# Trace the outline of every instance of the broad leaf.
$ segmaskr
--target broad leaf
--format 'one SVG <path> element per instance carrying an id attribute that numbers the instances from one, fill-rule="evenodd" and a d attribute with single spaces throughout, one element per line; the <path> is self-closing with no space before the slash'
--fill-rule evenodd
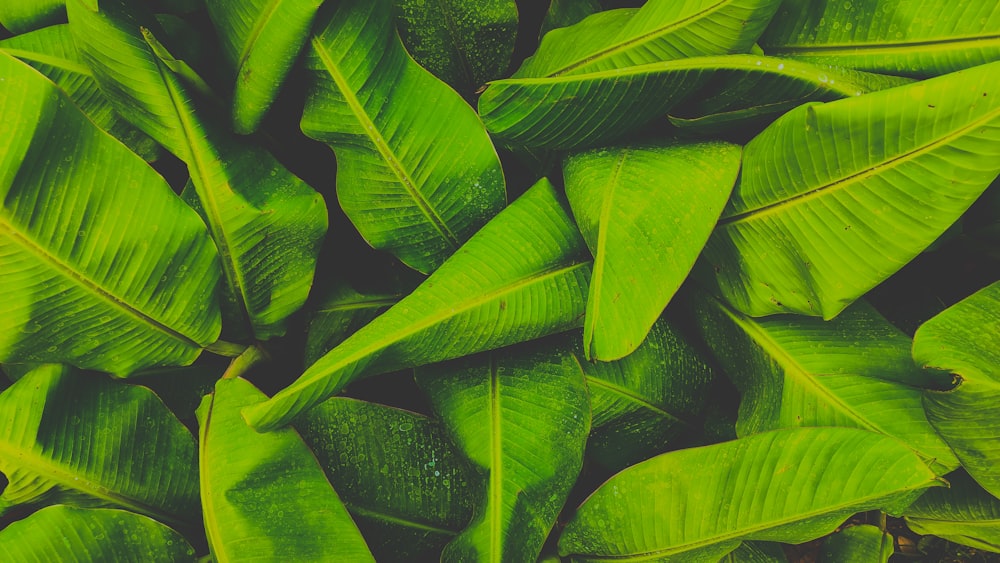
<path id="1" fill-rule="evenodd" d="M 781 0 L 649 0 L 638 10 L 624 9 L 597 13 L 572 26 L 555 30 L 545 35 L 536 53 L 526 61 L 514 76 L 520 78 L 557 77 L 612 70 L 648 63 L 698 56 L 747 52 L 778 8 Z"/>
<path id="2" fill-rule="evenodd" d="M 250 429 L 239 415 L 240 408 L 262 401 L 265 396 L 243 379 L 220 379 L 213 394 L 206 396 L 197 412 L 200 430 L 200 476 L 205 528 L 214 559 L 221 561 L 241 561 L 253 558 L 293 561 L 374 561 L 359 531 L 314 457 L 295 430 L 289 428 L 263 434 Z"/>
<path id="3" fill-rule="evenodd" d="M 4 0 L 0 7 L 0 25 L 12 32 L 18 34 L 26 32 L 65 21 L 65 0 Z"/>
<path id="4" fill-rule="evenodd" d="M 995 63 L 846 100 L 802 106 L 779 118 L 745 147 L 741 179 L 706 249 L 705 258 L 714 269 L 720 290 L 740 311 L 755 316 L 791 311 L 830 319 L 927 247 L 973 203 L 1000 171 L 1000 94 L 995 79 L 1000 63 Z"/>
<path id="5" fill-rule="evenodd" d="M 48 27 L 0 41 L 0 49 L 32 66 L 58 85 L 70 98 L 97 126 L 113 135 L 146 160 L 155 161 L 161 153 L 159 146 L 150 138 L 136 129 L 118 115 L 107 98 L 100 92 L 99 87 L 75 46 L 68 25 L 62 24 Z"/>
<path id="6" fill-rule="evenodd" d="M 540 38 L 551 30 L 574 25 L 587 17 L 602 10 L 600 0 L 551 0 L 541 25 Z"/>
<path id="7" fill-rule="evenodd" d="M 568 334 L 574 344 L 570 348 L 578 358 L 586 376 L 592 411 L 591 435 L 588 440 L 588 456 L 608 468 L 620 469 L 665 451 L 678 438 L 695 430 L 697 418 L 705 402 L 713 372 L 695 348 L 687 342 L 675 324 L 662 316 L 653 325 L 646 339 L 634 352 L 619 360 L 611 362 L 590 362 L 583 359 L 579 330 Z"/>
<path id="8" fill-rule="evenodd" d="M 830 535 L 824 542 L 820 552 L 819 563 L 887 563 L 894 550 L 892 535 L 874 525 L 859 525 L 849 527 Z"/>
<path id="9" fill-rule="evenodd" d="M 919 534 L 932 534 L 953 542 L 1000 554 L 1000 500 L 985 491 L 962 470 L 946 476 L 951 486 L 947 489 L 933 489 L 928 491 L 909 507 L 905 513 L 906 522 L 910 529 Z"/>
<path id="10" fill-rule="evenodd" d="M 256 129 L 276 97 L 286 77 L 308 38 L 311 25 L 322 0 L 206 0 L 205 5 L 219 36 L 223 54 L 235 80 L 232 107 L 232 117 L 235 129 L 238 133 L 251 133 Z"/>
<path id="11" fill-rule="evenodd" d="M 20 521 L 11 524 L 0 531 L 0 559 L 13 562 L 53 562 L 58 561 L 101 562 L 124 561 L 196 562 L 194 549 L 179 533 L 147 517 L 121 510 L 109 509 L 82 509 L 59 505 L 45 508 Z"/>
<path id="12" fill-rule="evenodd" d="M 767 542 L 742 542 L 740 546 L 720 559 L 719 563 L 789 563 L 780 544 Z"/>
<path id="13" fill-rule="evenodd" d="M 667 453 L 624 470 L 602 485 L 578 510 L 559 540 L 560 554 L 576 561 L 682 561 L 686 563 L 713 563 L 739 545 L 741 539 L 802 543 L 828 534 L 853 513 L 876 509 L 898 514 L 926 488 L 940 482 L 915 453 L 895 439 L 861 430 L 844 428 L 797 428 L 761 433 L 736 441 Z"/>
<path id="14" fill-rule="evenodd" d="M 377 561 L 420 561 L 437 559 L 444 545 L 466 526 L 472 516 L 478 482 L 462 454 L 447 438 L 444 427 L 437 421 L 415 413 L 347 398 L 333 398 L 309 410 L 297 425 L 306 443 L 313 451 L 367 540 Z"/>
<path id="15" fill-rule="evenodd" d="M 396 10 L 396 25 L 402 40 L 408 51 L 419 64 L 464 95 L 468 95 L 487 81 L 506 75 L 514 48 L 518 24 L 518 9 L 514 0 L 481 0 L 474 2 L 459 0 L 441 0 L 434 2 L 419 0 L 393 0 Z"/>
<path id="16" fill-rule="evenodd" d="M 923 397 L 928 419 L 954 451 L 964 467 L 987 491 L 1000 499 L 1000 282 L 996 282 L 946 310 L 925 323 L 916 332 L 913 344 L 913 357 L 918 365 L 954 374 L 957 385 L 949 391 L 927 391 Z"/>
<path id="17" fill-rule="evenodd" d="M 153 393 L 145 388 L 111 381 L 106 376 L 41 369 L 29 373 L 0 395 L 0 469 L 9 481 L 2 496 L 3 501 L 14 504 L 42 501 L 46 495 L 70 493 L 91 498 L 95 502 L 120 506 L 171 523 L 186 523 L 198 510 L 198 479 L 194 438 Z"/>
<path id="18" fill-rule="evenodd" d="M 911 341 L 867 304 L 860 301 L 832 321 L 800 316 L 784 315 L 753 319 L 744 315 L 712 297 L 701 295 L 697 303 L 698 322 L 705 340 L 742 395 L 737 431 L 742 436 L 779 428 L 798 426 L 833 426 L 861 428 L 895 437 L 947 470 L 957 467 L 958 461 L 927 420 L 922 404 L 920 386 L 925 380 L 910 359 Z"/>
<path id="19" fill-rule="evenodd" d="M 136 3 L 125 0 L 100 0 L 101 11 L 93 11 L 80 0 L 71 0 L 67 6 L 74 38 L 102 88 L 121 114 L 187 164 L 192 178 L 184 198 L 202 215 L 220 252 L 225 284 L 223 307 L 228 338 L 245 338 L 249 330 L 259 341 L 285 333 L 285 319 L 302 305 L 311 286 L 316 256 L 328 222 L 322 197 L 281 165 L 272 155 L 249 141 L 236 138 L 225 130 L 217 111 L 208 111 L 196 102 L 186 80 L 174 74 L 172 68 L 183 70 L 187 65 L 170 57 L 157 41 L 165 36 L 157 22 Z"/>
<path id="20" fill-rule="evenodd" d="M 740 147 L 723 142 L 666 143 L 595 150 L 571 156 L 564 165 L 566 194 L 583 236 L 595 258 L 584 327 L 584 350 L 587 358 L 608 361 L 622 358 L 636 349 L 691 270 L 726 203 L 740 168 Z"/>
<path id="21" fill-rule="evenodd" d="M 444 550 L 441 561 L 535 561 L 581 468 L 590 421 L 589 401 L 581 367 L 576 358 L 545 340 L 416 370 L 416 381 L 427 393 L 434 407 L 458 445 L 488 479 L 476 519 Z"/>
<path id="22" fill-rule="evenodd" d="M 337 279 L 327 285 L 310 318 L 306 342 L 305 357 L 306 364 L 310 365 L 401 299 L 404 294 L 399 292 L 362 293 L 356 290 L 344 279 Z"/>
<path id="23" fill-rule="evenodd" d="M 25 64 L 0 51 L 0 251 L 0 282 L 4 295 L 0 302 L 0 362 L 64 362 L 123 375 L 148 366 L 191 363 L 219 335 L 220 324 L 215 295 L 219 277 L 217 253 L 199 218 L 174 195 L 164 180 L 140 158 L 93 125 L 53 83 Z"/>
<path id="24" fill-rule="evenodd" d="M 479 118 L 461 97 L 410 59 L 396 34 L 389 0 L 343 0 L 327 7 L 317 23 L 318 33 L 312 38 L 307 60 L 311 86 L 300 126 L 306 135 L 329 144 L 337 153 L 337 192 L 341 207 L 364 238 L 375 248 L 389 251 L 406 264 L 423 273 L 431 272 L 504 206 L 505 198 L 504 180 L 498 156 Z"/>
<path id="25" fill-rule="evenodd" d="M 512 78 L 491 83 L 480 98 L 479 108 L 487 128 L 499 139 L 518 146 L 557 148 L 569 148 L 594 145 L 602 141 L 619 138 L 652 120 L 680 108 L 680 115 L 688 120 L 703 117 L 718 120 L 733 120 L 785 111 L 807 101 L 825 101 L 854 96 L 907 82 L 903 79 L 756 55 L 724 55 L 691 58 L 546 78 Z"/>
<path id="26" fill-rule="evenodd" d="M 828 0 L 785 0 L 773 23 L 761 37 L 760 44 L 768 54 L 794 57 L 812 61 L 892 74 L 922 77 L 938 75 L 1000 59 L 1000 36 L 996 33 L 1000 23 L 1000 5 L 990 2 L 973 2 L 957 3 L 947 0 L 858 0 L 851 2 Z"/>
<path id="27" fill-rule="evenodd" d="M 548 181 L 543 179 L 485 226 L 450 259 L 412 293 L 318 360 L 296 381 L 267 402 L 243 411 L 249 423 L 262 432 L 288 424 L 296 415 L 342 390 L 347 384 L 361 376 L 437 362 L 532 339 L 578 327 L 582 321 L 591 266 L 586 247 L 573 222 L 567 204 Z"/>

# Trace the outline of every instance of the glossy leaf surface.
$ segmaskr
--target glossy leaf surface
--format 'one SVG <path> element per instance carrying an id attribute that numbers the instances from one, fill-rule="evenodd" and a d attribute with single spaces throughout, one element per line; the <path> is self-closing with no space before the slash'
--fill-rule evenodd
<path id="1" fill-rule="evenodd" d="M 906 522 L 910 529 L 919 534 L 932 534 L 953 542 L 1000 554 L 1000 500 L 990 494 L 979 486 L 967 473 L 960 471 L 946 476 L 951 486 L 947 489 L 933 489 L 928 491 L 905 511 Z"/>
<path id="2" fill-rule="evenodd" d="M 318 360 L 300 378 L 264 403 L 243 411 L 250 424 L 262 432 L 287 424 L 299 413 L 342 390 L 347 384 L 361 376 L 451 359 L 579 327 L 585 306 L 591 262 L 565 202 L 548 181 L 543 179 L 485 226 L 448 261 L 412 293 Z"/>
<path id="3" fill-rule="evenodd" d="M 479 512 L 468 528 L 445 548 L 441 561 L 532 561 L 537 559 L 543 544 L 582 466 L 584 449 L 590 425 L 589 401 L 581 367 L 574 356 L 541 341 L 416 370 L 416 377 L 458 445 L 487 478 L 483 499 L 478 503 Z"/>
<path id="4" fill-rule="evenodd" d="M 332 147 L 337 155 L 337 191 L 340 205 L 364 238 L 375 248 L 386 250 L 421 273 L 430 273 L 503 207 L 506 199 L 503 174 L 497 154 L 477 115 L 460 96 L 419 66 L 407 54 L 396 33 L 389 0 L 346 0 L 329 6 L 320 16 L 307 58 L 311 85 L 301 123 L 303 133 Z"/>
<path id="5" fill-rule="evenodd" d="M 859 525 L 848 527 L 829 536 L 824 542 L 820 552 L 820 563 L 888 563 L 890 557 L 894 551 L 892 535 L 872 525 Z"/>
<path id="6" fill-rule="evenodd" d="M 740 168 L 740 146 L 720 142 L 667 142 L 660 144 L 599 149 L 570 156 L 564 166 L 566 194 L 583 237 L 595 258 L 584 327 L 584 350 L 587 358 L 605 361 L 620 359 L 635 350 L 687 276 L 716 223 L 728 198 Z"/>
<path id="7" fill-rule="evenodd" d="M 22 33 L 59 23 L 60 19 L 64 20 L 65 14 L 64 5 L 66 0 L 5 0 L 0 7 L 0 25 L 15 33 Z"/>
<path id="8" fill-rule="evenodd" d="M 604 483 L 578 510 L 559 540 L 560 554 L 574 561 L 682 561 L 686 563 L 713 563 L 747 539 L 799 543 L 828 534 L 853 513 L 878 508 L 898 514 L 924 489 L 935 484 L 937 479 L 918 456 L 897 440 L 862 430 L 842 428 L 798 428 L 761 433 L 735 441 L 667 453 L 628 468 Z"/>
<path id="9" fill-rule="evenodd" d="M 737 309 L 754 316 L 788 312 L 831 318 L 926 248 L 966 210 L 1000 172 L 1000 100 L 995 81 L 1000 62 L 920 82 L 834 102 L 801 106 L 779 118 L 746 146 L 741 178 L 704 253 L 707 261 L 715 270 L 719 290 Z"/>
<path id="10" fill-rule="evenodd" d="M 216 251 L 197 216 L 174 195 L 164 180 L 140 158 L 93 125 L 53 83 L 25 64 L 0 51 L 0 74 L 4 79 L 0 99 L 0 287 L 4 287 L 0 307 L 4 328 L 0 333 L 0 362 L 63 362 L 124 375 L 147 366 L 190 363 L 219 336 L 220 324 L 215 295 L 218 280 Z"/>
<path id="11" fill-rule="evenodd" d="M 240 408 L 263 401 L 266 397 L 244 379 L 221 379 L 199 408 L 201 493 L 204 509 L 205 529 L 214 558 L 218 561 L 244 561 L 250 559 L 297 561 L 374 561 L 359 531 L 314 457 L 296 431 L 290 428 L 262 434 L 248 427 L 239 414 Z"/>

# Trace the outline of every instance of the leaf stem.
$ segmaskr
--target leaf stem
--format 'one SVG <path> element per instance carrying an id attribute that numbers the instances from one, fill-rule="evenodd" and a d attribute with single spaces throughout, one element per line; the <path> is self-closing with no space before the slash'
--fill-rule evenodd
<path id="1" fill-rule="evenodd" d="M 269 354 L 258 345 L 247 346 L 244 351 L 238 356 L 233 359 L 226 371 L 223 375 L 221 379 L 233 379 L 246 373 L 255 366 L 269 359 Z"/>
<path id="2" fill-rule="evenodd" d="M 244 353 L 249 346 L 245 345 L 219 340 L 203 348 L 209 352 L 221 356 L 234 358 L 239 356 Z"/>

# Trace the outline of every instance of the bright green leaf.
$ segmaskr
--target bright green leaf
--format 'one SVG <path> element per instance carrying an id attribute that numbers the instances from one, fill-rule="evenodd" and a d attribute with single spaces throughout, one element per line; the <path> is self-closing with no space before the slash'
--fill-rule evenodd
<path id="1" fill-rule="evenodd" d="M 0 51 L 0 251 L 0 287 L 4 287 L 0 308 L 4 329 L 0 333 L 0 362 L 62 362 L 124 375 L 147 366 L 191 363 L 219 335 L 220 325 L 216 297 L 218 256 L 198 217 L 177 198 L 163 179 L 140 158 L 93 125 L 53 83 L 25 64 Z"/>
<path id="2" fill-rule="evenodd" d="M 0 25 L 14 33 L 23 33 L 65 21 L 65 0 L 4 0 L 0 5 Z"/>
<path id="3" fill-rule="evenodd" d="M 244 561 L 250 559 L 293 561 L 374 561 L 359 531 L 314 457 L 296 431 L 290 428 L 262 434 L 250 429 L 239 415 L 240 408 L 263 401 L 266 397 L 244 379 L 220 379 L 213 394 L 207 396 L 197 411 L 200 430 L 200 461 L 201 494 L 206 532 L 215 561 Z"/>
<path id="4" fill-rule="evenodd" d="M 946 476 L 951 486 L 947 489 L 933 489 L 928 491 L 904 512 L 907 524 L 917 534 L 932 534 L 953 542 L 1000 554 L 1000 500 L 986 492 L 963 470 Z"/>
<path id="5" fill-rule="evenodd" d="M 824 542 L 820 552 L 819 563 L 887 563 L 894 550 L 892 535 L 873 525 L 858 525 L 849 527 L 830 535 Z"/>
<path id="6" fill-rule="evenodd" d="M 741 539 L 802 543 L 832 532 L 841 522 L 856 512 L 879 509 L 898 514 L 926 488 L 940 482 L 917 455 L 896 439 L 861 430 L 844 428 L 795 428 L 762 433 L 730 442 L 663 454 L 622 471 L 602 485 L 577 511 L 559 539 L 560 553 L 574 561 L 682 561 L 686 563 L 713 563 L 739 545 Z"/>
<path id="7" fill-rule="evenodd" d="M 728 198 L 740 168 L 740 147 L 723 142 L 667 143 L 599 149 L 571 156 L 565 163 L 564 170 L 567 197 L 583 236 L 595 258 L 584 327 L 584 350 L 588 358 L 606 361 L 620 359 L 636 349 L 689 273 L 716 223 Z"/>
<path id="8" fill-rule="evenodd" d="M 579 327 L 584 311 L 591 262 L 565 202 L 548 180 L 542 180 L 486 225 L 451 258 L 412 293 L 318 360 L 299 379 L 266 402 L 243 412 L 250 424 L 262 432 L 289 423 L 296 415 L 342 390 L 348 383 L 362 376 L 451 359 Z"/>
<path id="9" fill-rule="evenodd" d="M 445 548 L 441 561 L 535 561 L 582 466 L 584 449 L 590 425 L 589 400 L 580 364 L 574 356 L 545 340 L 416 370 L 416 380 L 429 396 L 434 407 L 458 445 L 488 479 L 477 516 L 466 530 Z"/>
<path id="10" fill-rule="evenodd" d="M 741 179 L 704 254 L 714 270 L 721 293 L 740 310 L 754 316 L 790 312 L 833 318 L 853 301 L 884 280 L 927 247 L 965 211 L 1000 172 L 1000 94 L 995 81 L 1000 62 L 833 103 L 803 105 L 781 117 L 746 145 Z"/>
<path id="11" fill-rule="evenodd" d="M 345 280 L 337 279 L 325 286 L 323 295 L 311 315 L 307 336 L 305 354 L 306 365 L 311 365 L 345 339 L 396 303 L 403 297 L 403 293 L 391 292 L 363 293 L 356 290 Z"/>
<path id="12" fill-rule="evenodd" d="M 320 16 L 307 58 L 311 85 L 301 123 L 304 134 L 330 145 L 337 153 L 337 190 L 339 203 L 356 228 L 373 247 L 391 252 L 407 265 L 423 273 L 430 273 L 503 207 L 505 200 L 504 177 L 497 154 L 477 115 L 461 97 L 411 60 L 396 34 L 389 0 L 344 0 L 333 5 Z"/>

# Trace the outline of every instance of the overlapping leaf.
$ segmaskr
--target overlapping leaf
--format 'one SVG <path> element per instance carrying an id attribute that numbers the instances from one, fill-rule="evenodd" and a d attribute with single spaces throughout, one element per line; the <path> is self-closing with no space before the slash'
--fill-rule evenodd
<path id="1" fill-rule="evenodd" d="M 4 502 L 16 504 L 44 501 L 47 495 L 82 495 L 94 503 L 110 504 L 148 515 L 168 523 L 191 523 L 190 518 L 198 513 L 198 478 L 195 445 L 192 435 L 149 389 L 114 382 L 103 376 L 43 369 L 30 372 L 0 395 L 0 469 L 10 482 L 1 494 Z"/>
<path id="2" fill-rule="evenodd" d="M 551 0 L 542 22 L 539 35 L 542 37 L 551 30 L 570 26 L 580 22 L 587 17 L 602 10 L 600 0 Z"/>
<path id="3" fill-rule="evenodd" d="M 206 106 L 195 103 L 195 92 L 207 88 L 183 61 L 172 58 L 157 41 L 165 37 L 158 23 L 137 4 L 126 0 L 100 0 L 100 11 L 93 10 L 80 0 L 72 0 L 67 6 L 74 38 L 102 88 L 120 114 L 187 163 L 192 178 L 184 197 L 204 218 L 221 255 L 224 278 L 224 312 L 228 337 L 245 338 L 249 332 L 260 341 L 284 333 L 286 318 L 303 304 L 311 284 L 319 245 L 326 230 L 327 216 L 322 197 L 277 162 L 272 155 L 249 141 L 234 138 Z M 202 85 L 198 88 L 188 88 L 192 81 Z M 183 72 L 184 78 L 175 75 L 173 69 Z"/>
<path id="4" fill-rule="evenodd" d="M 946 310 L 925 323 L 918 329 L 913 342 L 913 357 L 918 365 L 953 374 L 958 384 L 950 391 L 927 391 L 923 397 L 928 419 L 954 451 L 961 463 L 977 482 L 993 495 L 1000 498 L 1000 282 L 996 282 Z"/>
<path id="5" fill-rule="evenodd" d="M 220 324 L 215 294 L 218 281 L 218 255 L 199 218 L 176 197 L 162 178 L 137 156 L 95 126 L 51 82 L 27 65 L 0 51 L 0 249 L 0 286 L 5 296 L 0 301 L 0 315 L 5 330 L 0 331 L 0 362 L 62 362 L 124 375 L 147 366 L 190 363 L 219 336 Z"/>
<path id="6" fill-rule="evenodd" d="M 983 490 L 964 470 L 947 475 L 950 485 L 949 489 L 933 489 L 928 491 L 909 507 L 905 513 L 907 525 L 917 534 L 932 534 L 953 542 L 1000 554 L 1000 500 Z"/>
<path id="7" fill-rule="evenodd" d="M 844 428 L 795 428 L 762 433 L 731 442 L 663 454 L 622 471 L 605 483 L 580 507 L 559 540 L 560 554 L 574 561 L 682 561 L 686 563 L 713 563 L 747 539 L 801 543 L 828 534 L 853 513 L 877 508 L 892 513 L 899 513 L 926 488 L 940 482 L 916 454 L 896 439 L 861 430 Z"/>
<path id="8" fill-rule="evenodd" d="M 478 500 L 478 480 L 462 454 L 446 436 L 444 427 L 436 420 L 411 412 L 347 398 L 333 398 L 309 410 L 298 425 L 306 443 L 315 454 L 366 538 L 377 561 L 419 561 L 437 559 L 443 547 L 467 525 L 472 516 L 474 503 Z"/>
<path id="9" fill-rule="evenodd" d="M 362 536 L 314 457 L 296 431 L 290 428 L 261 434 L 248 427 L 240 416 L 239 409 L 262 400 L 266 397 L 244 379 L 220 379 L 213 394 L 207 396 L 197 412 L 200 430 L 200 480 L 206 532 L 214 559 L 221 561 L 242 561 L 254 558 L 291 561 L 374 561 Z"/>
<path id="10" fill-rule="evenodd" d="M 584 449 L 590 425 L 589 400 L 582 370 L 576 358 L 545 340 L 448 363 L 417 369 L 416 377 L 458 445 L 488 479 L 476 519 L 444 551 L 441 561 L 536 561 L 543 544 L 582 466 Z"/>
<path id="11" fill-rule="evenodd" d="M 741 179 L 705 251 L 706 262 L 714 268 L 719 289 L 737 309 L 754 316 L 791 311 L 830 319 L 927 247 L 971 205 L 1000 171 L 1000 98 L 995 79 L 1000 63 L 991 64 L 850 99 L 800 107 L 779 118 L 746 146 Z"/>
<path id="12" fill-rule="evenodd" d="M 300 126 L 306 135 L 329 144 L 337 153 L 337 191 L 340 205 L 364 238 L 375 248 L 387 250 L 409 266 L 425 274 L 434 270 L 479 228 L 502 208 L 506 199 L 503 174 L 496 151 L 474 111 L 456 93 L 410 59 L 396 34 L 389 0 L 345 0 L 328 6 L 319 19 L 307 58 L 311 86 Z"/>
<path id="13" fill-rule="evenodd" d="M 696 306 L 698 321 L 705 340 L 742 394 L 737 431 L 740 436 L 790 426 L 841 426 L 861 428 L 895 437 L 947 470 L 957 467 L 958 461 L 927 420 L 922 404 L 920 385 L 924 379 L 909 358 L 911 341 L 867 304 L 860 301 L 832 321 L 800 316 L 784 315 L 754 319 L 740 313 L 714 298 L 702 294 Z"/>
<path id="14" fill-rule="evenodd" d="M 829 0 L 786 0 L 774 21 L 761 38 L 760 42 L 766 53 L 884 73 L 922 77 L 938 75 L 1000 59 L 1000 5 L 990 2 L 954 2 L 947 0 L 858 0 L 845 2 Z"/>
<path id="15" fill-rule="evenodd" d="M 262 432 L 280 427 L 305 410 L 342 390 L 347 384 L 363 375 L 437 362 L 532 339 L 580 326 L 584 310 L 591 262 L 565 202 L 548 181 L 543 179 L 485 226 L 450 259 L 412 293 L 318 360 L 295 382 L 264 403 L 243 411 L 250 424 Z"/>
<path id="16" fill-rule="evenodd" d="M 0 6 L 0 25 L 14 33 L 23 33 L 65 21 L 65 0 L 5 0 Z"/>
<path id="17" fill-rule="evenodd" d="M 857 525 L 848 527 L 832 534 L 825 540 L 821 549 L 819 559 L 819 563 L 888 563 L 890 556 L 894 553 L 893 535 L 873 525 Z"/>
<path id="18" fill-rule="evenodd" d="M 233 123 L 237 132 L 250 133 L 256 129 L 276 97 L 286 77 L 308 38 L 311 25 L 322 0 L 206 0 L 205 5 L 218 32 L 223 53 L 235 79 L 232 104 Z"/>
<path id="19" fill-rule="evenodd" d="M 691 270 L 727 201 L 740 168 L 740 147 L 722 142 L 681 143 L 669 142 L 654 145 L 614 147 L 577 154 L 567 159 L 564 169 L 567 197 L 583 236 L 595 258 L 584 327 L 584 350 L 587 358 L 608 361 L 622 358 L 636 349 Z"/>

